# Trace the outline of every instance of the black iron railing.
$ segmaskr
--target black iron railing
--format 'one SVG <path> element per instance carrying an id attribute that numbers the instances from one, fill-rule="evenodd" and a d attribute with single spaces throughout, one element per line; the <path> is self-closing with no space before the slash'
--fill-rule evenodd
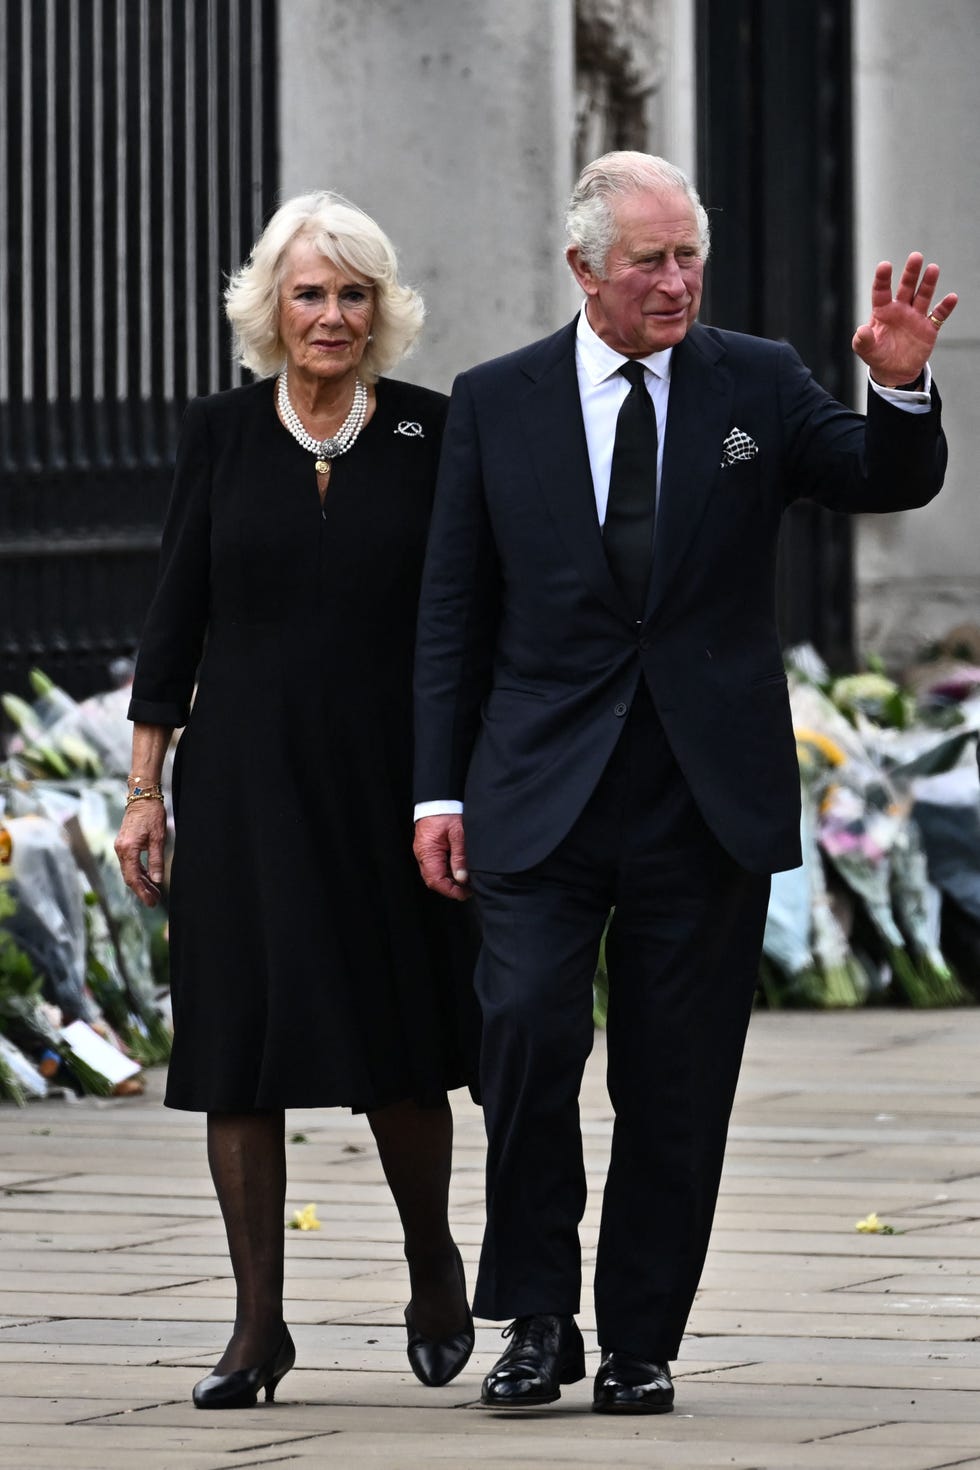
<path id="1" fill-rule="evenodd" d="M 180 417 L 188 398 L 237 383 L 220 306 L 223 276 L 245 256 L 273 202 L 277 154 L 275 0 L 4 0 L 0 7 L 0 533 L 0 688 L 23 689 L 29 664 L 39 663 L 76 694 L 105 685 L 109 663 L 135 648 L 149 595 Z"/>
<path id="2" fill-rule="evenodd" d="M 844 402 L 852 400 L 853 264 L 851 0 L 698 0 L 699 184 L 712 218 L 713 254 L 708 268 L 703 317 L 719 326 L 792 341 L 821 383 Z M 835 667 L 849 667 L 853 657 L 853 600 L 850 520 L 802 503 L 787 514 L 781 537 L 778 588 L 781 626 L 786 642 L 812 641 Z"/>

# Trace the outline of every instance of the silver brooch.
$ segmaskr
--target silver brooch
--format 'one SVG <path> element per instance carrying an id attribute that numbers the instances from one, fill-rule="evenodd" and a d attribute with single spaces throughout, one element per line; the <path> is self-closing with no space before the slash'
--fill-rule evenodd
<path id="1" fill-rule="evenodd" d="M 406 437 L 424 437 L 422 425 L 416 421 L 406 421 L 399 422 L 394 432 L 402 435 Z"/>

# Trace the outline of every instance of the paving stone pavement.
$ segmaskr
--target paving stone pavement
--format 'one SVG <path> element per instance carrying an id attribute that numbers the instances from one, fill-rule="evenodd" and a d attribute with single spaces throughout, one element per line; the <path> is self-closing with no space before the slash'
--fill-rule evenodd
<path id="1" fill-rule="evenodd" d="M 395 1213 L 364 1121 L 335 1111 L 290 1113 L 290 1176 L 288 1212 L 314 1201 L 323 1228 L 287 1234 L 287 1312 L 298 1348 L 298 1368 L 284 1380 L 275 1405 L 218 1414 L 195 1411 L 188 1395 L 223 1347 L 234 1303 L 222 1232 L 206 1171 L 202 1119 L 161 1108 L 162 1077 L 153 1074 L 145 1098 L 0 1107 L 0 1466 L 19 1470 L 244 1470 L 251 1466 L 341 1467 L 345 1470 L 496 1470 L 504 1466 L 641 1467 L 657 1470 L 980 1470 L 980 1011 L 758 1014 L 753 1020 L 710 1257 L 676 1373 L 677 1406 L 670 1416 L 616 1419 L 590 1414 L 588 1380 L 537 1414 L 492 1414 L 478 1407 L 479 1380 L 500 1351 L 499 1324 L 478 1324 L 477 1351 L 461 1378 L 443 1390 L 422 1389 L 406 1367 L 402 1318 L 407 1282 Z M 481 1236 L 483 1145 L 479 1113 L 458 1102 L 453 1221 L 471 1279 Z M 587 1078 L 582 1111 L 592 1195 L 582 1232 L 586 1258 L 592 1260 L 610 1126 L 600 1036 Z M 895 1234 L 860 1234 L 853 1226 L 873 1210 Z M 598 1363 L 591 1305 L 581 1315 L 592 1369 Z"/>

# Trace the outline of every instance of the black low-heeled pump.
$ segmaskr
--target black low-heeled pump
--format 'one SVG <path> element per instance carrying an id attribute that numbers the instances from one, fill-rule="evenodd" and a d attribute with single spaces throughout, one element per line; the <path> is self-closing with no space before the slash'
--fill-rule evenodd
<path id="1" fill-rule="evenodd" d="M 195 1385 L 192 1395 L 194 1405 L 200 1409 L 226 1409 L 249 1408 L 256 1406 L 259 1392 L 264 1389 L 266 1403 L 274 1402 L 275 1391 L 283 1377 L 295 1364 L 295 1347 L 288 1328 L 284 1328 L 282 1337 L 274 1354 L 262 1365 L 238 1370 L 225 1374 L 213 1373 Z"/>
<path id="2" fill-rule="evenodd" d="M 407 1352 L 410 1365 L 416 1377 L 426 1386 L 437 1387 L 446 1385 L 460 1373 L 470 1358 L 475 1342 L 475 1334 L 472 1314 L 467 1302 L 465 1327 L 448 1337 L 439 1339 L 427 1338 L 415 1326 L 413 1303 L 409 1302 L 404 1314 L 408 1337 Z M 457 1267 L 465 1301 L 466 1288 L 463 1264 L 457 1248 L 456 1253 Z"/>

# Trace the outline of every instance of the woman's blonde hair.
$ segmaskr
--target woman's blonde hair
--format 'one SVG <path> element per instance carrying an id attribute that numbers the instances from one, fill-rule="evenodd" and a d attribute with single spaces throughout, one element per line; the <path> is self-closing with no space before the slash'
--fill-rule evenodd
<path id="1" fill-rule="evenodd" d="M 279 330 L 279 298 L 289 247 L 298 239 L 308 240 L 325 259 L 337 268 L 371 284 L 375 291 L 375 308 L 371 332 L 360 366 L 360 375 L 370 383 L 397 363 L 413 347 L 424 318 L 424 305 L 418 292 L 398 281 L 396 253 L 390 240 L 371 217 L 340 195 L 326 190 L 290 198 L 276 210 L 253 247 L 247 262 L 230 278 L 225 294 L 226 315 L 233 328 L 235 352 L 239 361 L 261 379 L 280 373 L 286 361 Z"/>

